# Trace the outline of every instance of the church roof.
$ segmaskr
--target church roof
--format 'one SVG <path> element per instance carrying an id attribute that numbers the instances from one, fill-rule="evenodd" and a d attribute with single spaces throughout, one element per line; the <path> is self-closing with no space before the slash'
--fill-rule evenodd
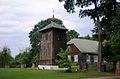
<path id="1" fill-rule="evenodd" d="M 65 26 L 64 25 L 60 25 L 54 22 L 50 22 L 52 23 L 48 25 L 41 29 L 40 31 L 42 31 L 52 28 L 60 29 L 65 30 L 67 30 Z"/>
<path id="2" fill-rule="evenodd" d="M 75 38 L 66 43 L 69 44 L 67 45 L 73 44 L 78 48 L 80 52 L 85 53 L 98 54 L 97 51 L 98 53 L 98 43 L 99 42 L 90 40 L 82 39 L 77 39 Z"/>

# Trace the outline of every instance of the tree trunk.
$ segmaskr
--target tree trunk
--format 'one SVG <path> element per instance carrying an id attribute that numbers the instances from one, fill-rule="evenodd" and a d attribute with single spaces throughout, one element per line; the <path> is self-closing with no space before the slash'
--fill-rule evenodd
<path id="1" fill-rule="evenodd" d="M 98 42 L 99 40 L 98 49 L 98 67 L 97 68 L 98 72 L 101 72 L 102 70 L 102 44 L 101 33 L 102 29 L 100 23 L 100 19 L 98 13 L 98 7 L 96 1 L 96 0 L 94 2 L 96 16 L 96 23 L 95 24 L 98 29 Z"/>
<path id="2" fill-rule="evenodd" d="M 79 51 L 78 58 L 79 70 L 80 72 L 83 68 L 82 60 L 81 56 L 82 58 L 81 54 L 82 55 Z"/>
<path id="3" fill-rule="evenodd" d="M 120 60 L 118 61 L 117 61 L 115 65 L 117 66 L 115 66 L 116 68 L 115 67 L 116 72 L 115 70 L 116 74 L 116 75 L 120 75 Z"/>
<path id="4" fill-rule="evenodd" d="M 98 32 L 98 42 L 99 40 L 98 49 L 98 72 L 101 72 L 102 70 L 102 46 L 101 33 L 101 26 L 99 21 L 97 22 Z"/>
<path id="5" fill-rule="evenodd" d="M 113 62 L 113 71 L 115 74 L 116 68 L 116 62 Z"/>

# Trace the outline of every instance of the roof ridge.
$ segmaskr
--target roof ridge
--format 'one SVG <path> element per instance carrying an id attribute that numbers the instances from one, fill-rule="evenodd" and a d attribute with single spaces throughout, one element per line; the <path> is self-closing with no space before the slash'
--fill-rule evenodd
<path id="1" fill-rule="evenodd" d="M 92 41 L 90 42 L 94 41 L 92 42 L 97 42 L 99 41 L 92 40 L 84 39 L 74 38 L 70 40 L 81 40 L 85 41 L 83 40 L 88 41 Z"/>

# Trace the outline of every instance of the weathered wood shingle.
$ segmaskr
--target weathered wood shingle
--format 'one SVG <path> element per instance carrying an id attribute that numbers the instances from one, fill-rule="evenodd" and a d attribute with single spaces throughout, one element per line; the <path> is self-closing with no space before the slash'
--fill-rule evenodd
<path id="1" fill-rule="evenodd" d="M 60 25 L 54 22 L 52 22 L 52 23 L 48 25 L 39 31 L 49 30 L 48 29 L 54 28 L 58 29 L 67 30 L 64 25 Z"/>

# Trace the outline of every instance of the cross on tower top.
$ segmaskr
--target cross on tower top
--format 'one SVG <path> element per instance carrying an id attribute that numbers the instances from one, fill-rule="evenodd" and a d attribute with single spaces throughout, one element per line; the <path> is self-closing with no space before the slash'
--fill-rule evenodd
<path id="1" fill-rule="evenodd" d="M 54 13 L 54 9 L 53 11 L 53 15 L 52 20 L 54 21 L 55 20 Z"/>

